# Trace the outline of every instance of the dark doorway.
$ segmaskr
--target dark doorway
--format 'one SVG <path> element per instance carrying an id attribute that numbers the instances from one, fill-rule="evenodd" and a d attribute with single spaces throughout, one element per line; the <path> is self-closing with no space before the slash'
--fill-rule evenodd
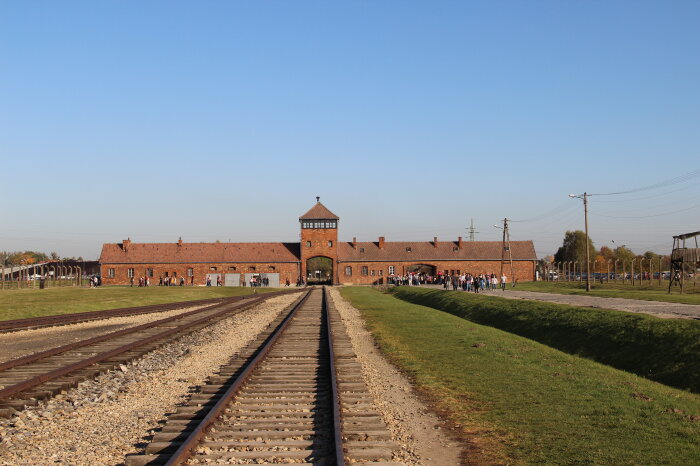
<path id="1" fill-rule="evenodd" d="M 306 264 L 307 270 L 307 275 L 306 280 L 308 284 L 322 284 L 333 285 L 333 260 L 324 256 L 317 256 L 308 259 Z"/>
<path id="2" fill-rule="evenodd" d="M 416 264 L 407 267 L 406 269 L 407 273 L 419 273 L 423 275 L 427 275 L 434 276 L 436 275 L 436 269 L 434 266 L 423 264 Z"/>

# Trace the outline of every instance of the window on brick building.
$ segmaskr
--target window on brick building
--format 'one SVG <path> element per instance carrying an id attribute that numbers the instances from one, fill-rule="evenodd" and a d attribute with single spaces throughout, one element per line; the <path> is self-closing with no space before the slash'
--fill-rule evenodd
<path id="1" fill-rule="evenodd" d="M 365 252 L 365 248 L 363 247 L 362 247 L 359 249 L 360 253 L 364 253 Z"/>
<path id="2" fill-rule="evenodd" d="M 192 277 L 194 275 L 193 270 L 193 268 L 187 268 L 187 275 L 188 277 Z"/>
<path id="3" fill-rule="evenodd" d="M 146 271 L 147 278 L 148 277 L 152 277 L 154 276 L 153 271 L 153 269 L 152 268 L 148 268 Z"/>
<path id="4" fill-rule="evenodd" d="M 372 276 L 375 276 L 375 271 L 373 268 L 370 272 L 371 277 Z"/>
<path id="5" fill-rule="evenodd" d="M 127 273 L 127 275 L 129 278 L 133 278 L 134 276 L 134 268 L 128 268 Z"/>
<path id="6" fill-rule="evenodd" d="M 366 266 L 362 266 L 361 271 L 361 275 L 366 276 L 368 275 L 368 267 Z"/>
<path id="7" fill-rule="evenodd" d="M 217 267 L 215 266 L 210 266 L 210 271 L 217 271 Z"/>
<path id="8" fill-rule="evenodd" d="M 247 269 L 249 269 L 249 271 L 255 271 L 256 269 L 256 267 L 255 266 L 251 266 Z"/>
<path id="9" fill-rule="evenodd" d="M 346 266 L 345 269 L 345 275 L 348 276 L 352 276 L 352 267 L 350 266 Z"/>
<path id="10" fill-rule="evenodd" d="M 311 241 L 307 241 L 306 244 L 307 247 L 311 247 L 312 243 Z"/>
<path id="11" fill-rule="evenodd" d="M 396 274 L 395 273 L 395 266 L 391 265 L 393 266 L 389 266 L 388 271 L 390 275 Z"/>
<path id="12" fill-rule="evenodd" d="M 409 252 L 413 251 L 412 250 L 411 247 L 406 247 L 406 251 Z"/>
<path id="13" fill-rule="evenodd" d="M 229 266 L 229 270 L 234 271 L 236 270 L 236 266 Z"/>
<path id="14" fill-rule="evenodd" d="M 328 241 L 328 247 L 332 247 L 333 246 L 333 242 L 332 241 Z"/>
<path id="15" fill-rule="evenodd" d="M 115 269 L 113 268 L 109 268 L 108 271 L 108 277 L 110 278 L 114 278 L 115 276 Z"/>
<path id="16" fill-rule="evenodd" d="M 383 276 L 383 270 L 379 270 L 378 272 L 379 276 Z"/>
<path id="17" fill-rule="evenodd" d="M 274 272 L 276 270 L 275 266 L 269 266 L 269 271 Z"/>

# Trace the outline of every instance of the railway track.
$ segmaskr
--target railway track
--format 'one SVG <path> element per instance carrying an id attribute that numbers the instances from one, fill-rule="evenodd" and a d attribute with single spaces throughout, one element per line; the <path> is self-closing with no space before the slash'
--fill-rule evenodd
<path id="1" fill-rule="evenodd" d="M 236 354 L 171 416 L 146 448 L 144 455 L 127 455 L 126 466 L 139 466 L 149 464 L 273 464 L 286 463 L 322 465 L 342 465 L 349 463 L 380 465 L 400 465 L 391 460 L 396 445 L 381 418 L 374 408 L 344 326 L 325 289 L 313 289 L 295 303 L 243 350 Z"/>
<path id="2" fill-rule="evenodd" d="M 148 352 L 169 341 L 207 326 L 257 305 L 269 298 L 283 294 L 298 292 L 297 289 L 275 293 L 270 293 L 243 300 L 227 301 L 145 324 L 113 332 L 0 363 L 0 417 L 8 417 L 27 406 L 31 406 L 102 372 L 117 368 L 121 365 Z"/>
<path id="3" fill-rule="evenodd" d="M 58 315 L 46 316 L 32 318 L 0 321 L 0 333 L 12 332 L 31 329 L 72 324 L 76 323 L 106 319 L 110 318 L 168 311 L 188 307 L 226 303 L 232 303 L 255 296 L 253 295 L 246 295 L 227 298 L 216 298 L 150 305 L 126 308 L 123 308 Z M 274 295 L 279 292 L 273 292 Z"/>

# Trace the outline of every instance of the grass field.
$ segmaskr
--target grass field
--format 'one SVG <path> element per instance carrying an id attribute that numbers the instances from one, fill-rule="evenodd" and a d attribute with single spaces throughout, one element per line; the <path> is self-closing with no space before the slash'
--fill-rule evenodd
<path id="1" fill-rule="evenodd" d="M 434 309 L 409 303 L 370 288 L 342 288 L 341 293 L 361 310 L 383 351 L 411 377 L 417 385 L 461 431 L 471 447 L 471 457 L 475 463 L 546 464 L 700 464 L 700 396 L 663 385 L 583 358 L 568 354 L 519 336 L 486 326 Z"/>
<path id="2" fill-rule="evenodd" d="M 536 301 L 519 300 L 515 301 L 486 295 L 412 287 L 400 287 L 392 289 L 397 298 L 438 309 L 483 325 L 487 325 L 528 338 L 569 353 L 589 358 L 675 387 L 700 393 L 700 321 L 685 319 L 663 319 L 649 315 L 611 310 L 586 308 Z"/>
<path id="3" fill-rule="evenodd" d="M 118 308 L 183 301 L 242 295 L 252 293 L 251 288 L 245 287 L 159 287 L 155 286 L 142 288 L 136 287 L 120 287 L 78 288 L 71 287 L 40 290 L 29 289 L 0 291 L 0 320 L 9 320 L 34 317 Z M 279 290 L 274 288 L 256 288 L 258 293 Z"/>
<path id="4" fill-rule="evenodd" d="M 686 283 L 683 295 L 679 294 L 677 287 L 673 288 L 672 294 L 668 294 L 668 283 L 659 287 L 657 283 L 650 285 L 646 281 L 643 286 L 632 286 L 628 284 L 623 285 L 619 283 L 593 284 L 591 292 L 585 292 L 585 282 L 519 282 L 516 289 L 521 290 L 565 294 L 623 298 L 689 304 L 700 304 L 700 285 L 694 288 L 692 282 Z"/>

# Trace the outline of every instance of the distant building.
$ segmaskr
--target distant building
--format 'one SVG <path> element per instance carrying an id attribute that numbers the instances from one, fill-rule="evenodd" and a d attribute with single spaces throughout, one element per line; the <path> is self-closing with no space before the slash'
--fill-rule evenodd
<path id="1" fill-rule="evenodd" d="M 399 242 L 387 242 L 383 236 L 375 242 L 338 242 L 338 218 L 318 200 L 311 209 L 299 218 L 301 230 L 301 243 L 185 243 L 180 240 L 176 243 L 132 243 L 129 238 L 121 243 L 104 244 L 100 258 L 102 280 L 104 284 L 128 284 L 131 278 L 147 277 L 156 285 L 161 277 L 184 277 L 187 284 L 204 285 L 209 277 L 215 285 L 218 276 L 226 286 L 248 285 L 251 277 L 266 278 L 271 286 L 284 285 L 287 280 L 293 285 L 303 276 L 305 280 L 341 284 L 385 284 L 388 277 L 402 275 L 419 270 L 432 275 L 462 273 L 500 273 L 502 243 L 497 241 L 451 241 Z M 535 280 L 536 253 L 532 241 L 510 241 L 515 276 L 521 281 Z"/>

